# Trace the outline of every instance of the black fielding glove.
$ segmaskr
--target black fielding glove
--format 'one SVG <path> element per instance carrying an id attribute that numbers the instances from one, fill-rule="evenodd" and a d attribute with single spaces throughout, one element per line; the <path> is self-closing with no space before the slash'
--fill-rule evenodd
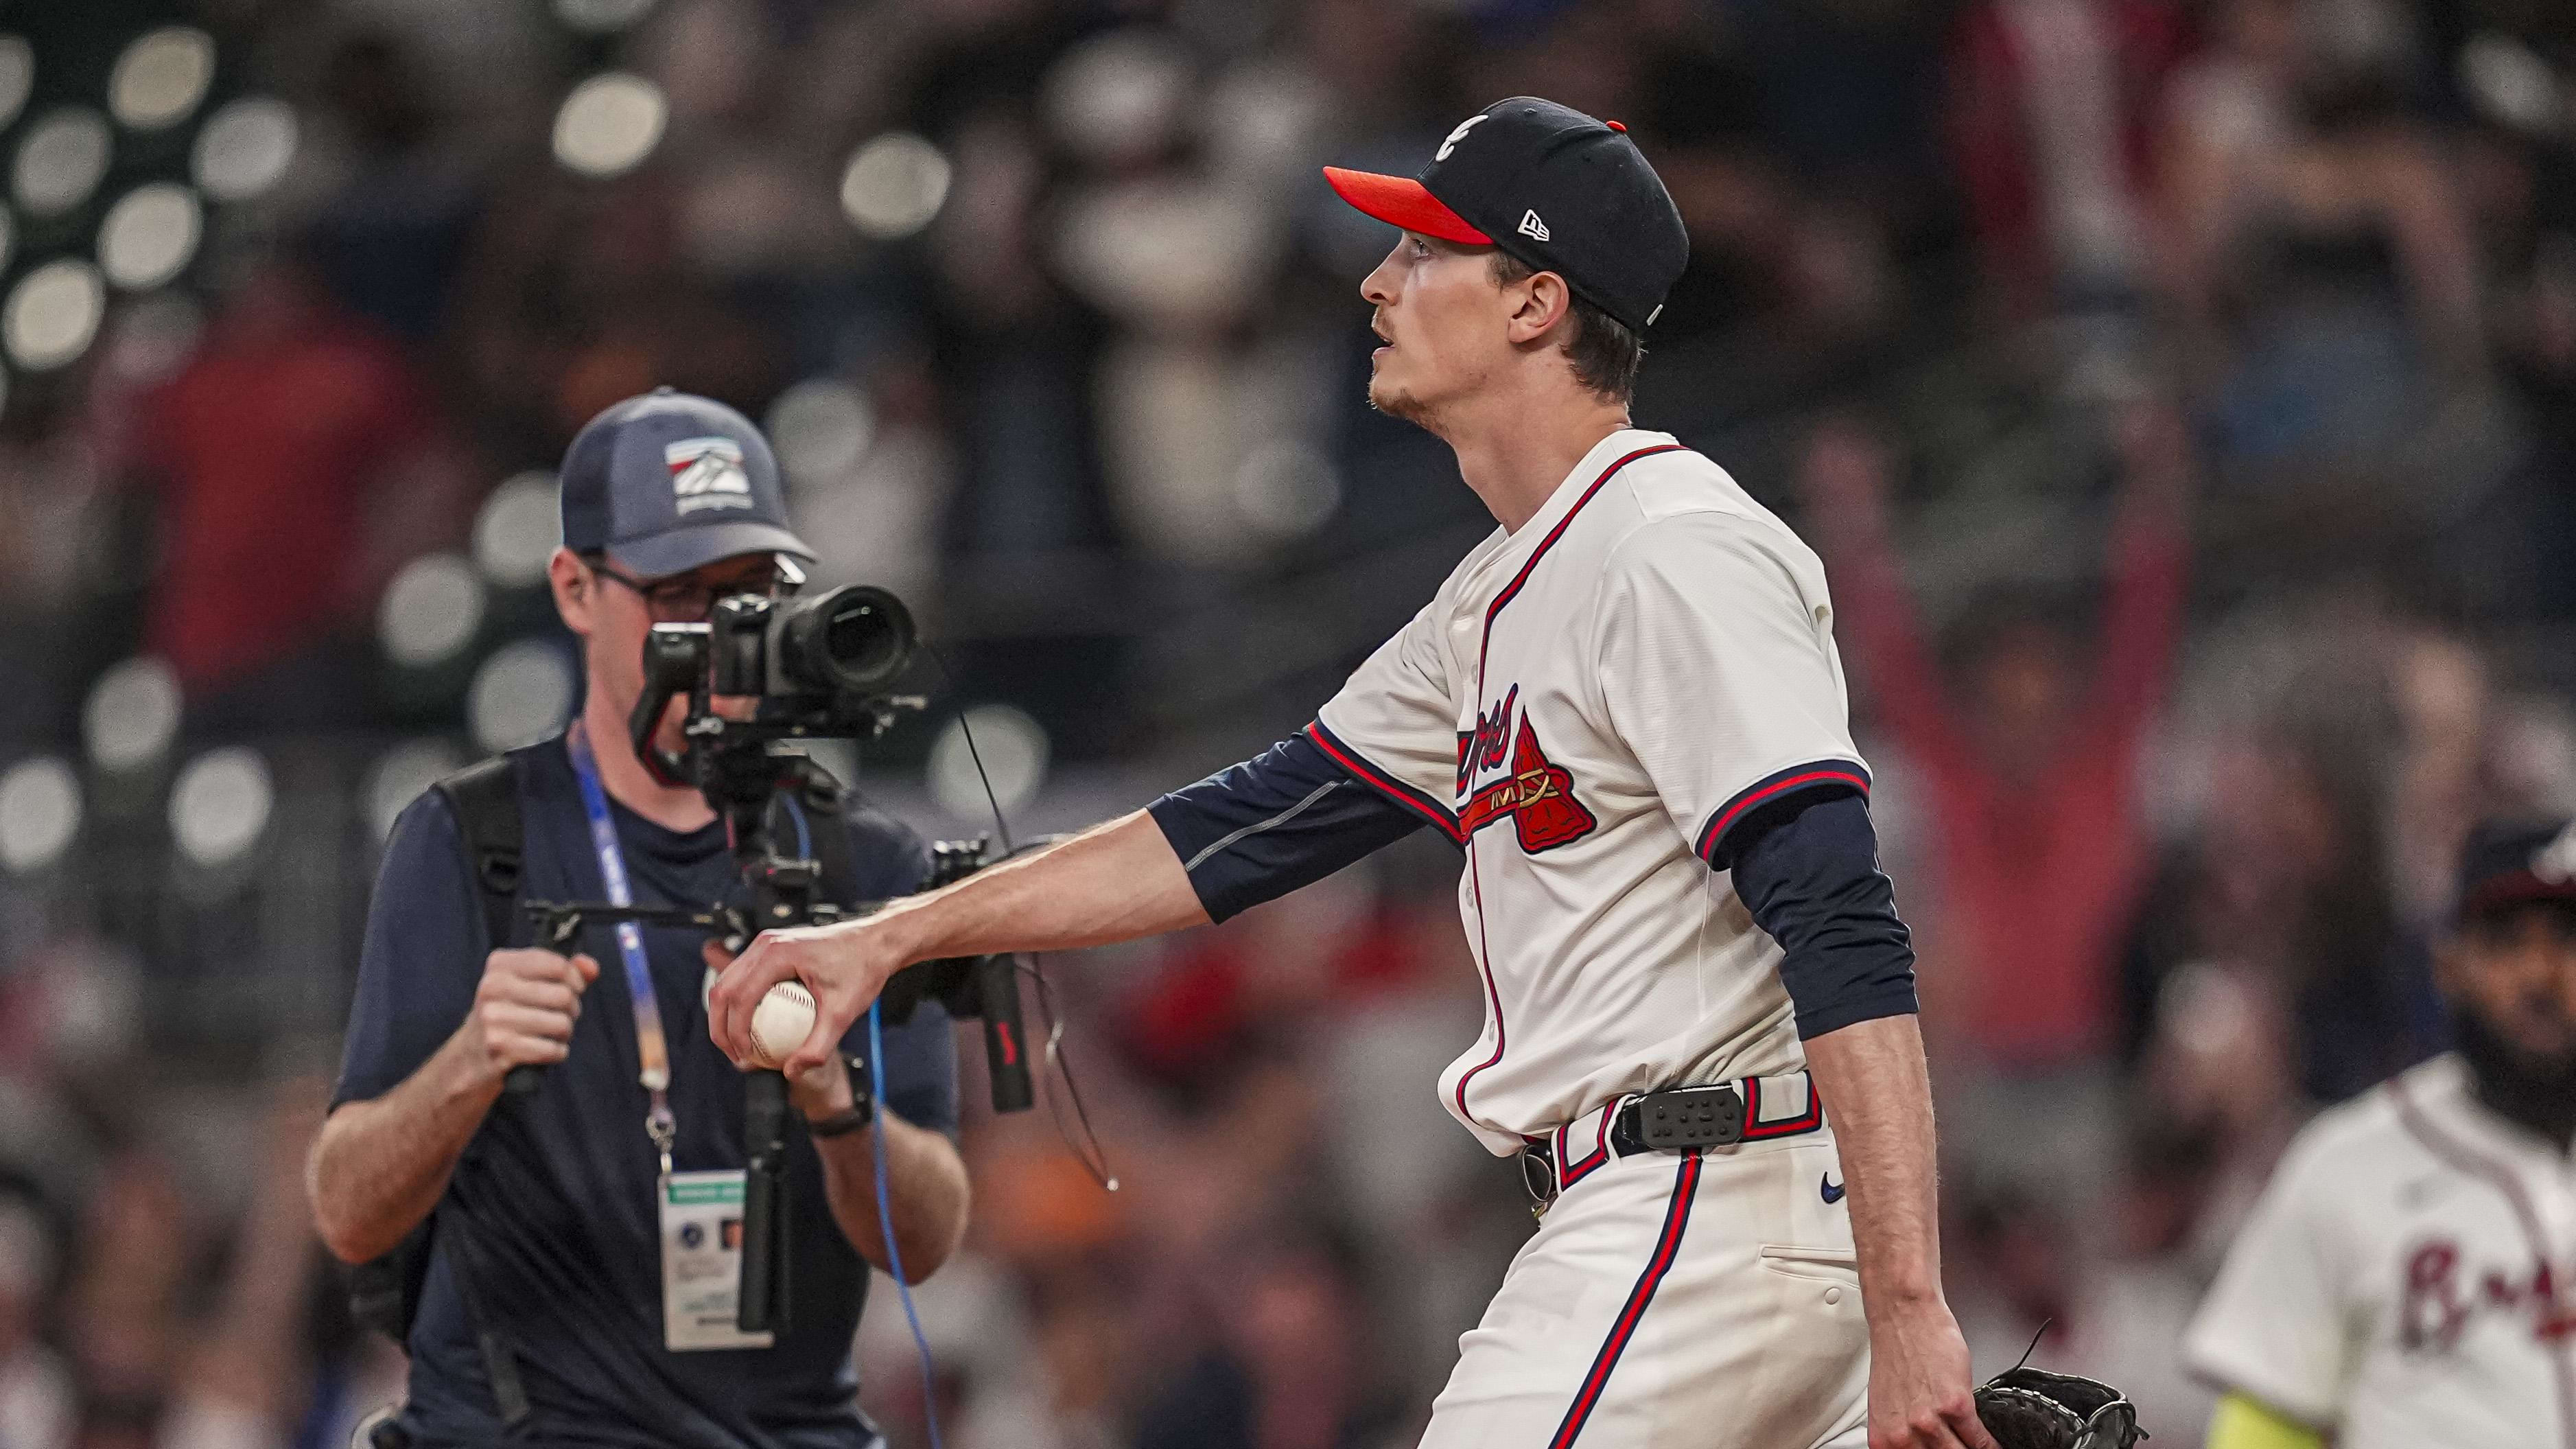
<path id="1" fill-rule="evenodd" d="M 1974 1392 L 1980 1421 L 2003 1449 L 2132 1449 L 2146 1432 L 2138 1426 L 2135 1406 L 2117 1389 L 2093 1379 L 2018 1366 L 1992 1378 Z"/>

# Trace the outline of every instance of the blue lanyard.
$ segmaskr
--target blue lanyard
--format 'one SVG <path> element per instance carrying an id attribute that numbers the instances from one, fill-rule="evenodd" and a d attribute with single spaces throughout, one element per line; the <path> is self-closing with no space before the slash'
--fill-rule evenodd
<path id="1" fill-rule="evenodd" d="M 670 1071 L 667 1045 L 656 993 L 639 927 L 633 921 L 620 921 L 615 930 L 634 1013 L 639 1059 L 639 1080 L 651 1099 L 645 1126 L 659 1154 L 663 1177 L 670 1177 L 677 1122 L 668 1102 Z M 576 721 L 567 734 L 567 748 L 577 778 L 605 891 L 612 905 L 625 908 L 633 904 L 614 823 L 583 724 Z"/>

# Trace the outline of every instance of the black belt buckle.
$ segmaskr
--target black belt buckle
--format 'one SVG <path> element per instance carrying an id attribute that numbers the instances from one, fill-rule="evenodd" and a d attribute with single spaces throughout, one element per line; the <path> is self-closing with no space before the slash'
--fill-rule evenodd
<path id="1" fill-rule="evenodd" d="M 1532 1141 L 1516 1157 L 1531 1199 L 1533 1216 L 1541 1216 L 1552 1203 L 1558 1191 L 1553 1155 L 1545 1141 Z"/>
<path id="2" fill-rule="evenodd" d="M 1717 1085 L 1651 1093 L 1637 1100 L 1629 1110 L 1635 1113 L 1635 1138 L 1645 1149 L 1684 1150 L 1735 1144 L 1743 1139 L 1745 1128 L 1745 1098 L 1733 1085 Z"/>

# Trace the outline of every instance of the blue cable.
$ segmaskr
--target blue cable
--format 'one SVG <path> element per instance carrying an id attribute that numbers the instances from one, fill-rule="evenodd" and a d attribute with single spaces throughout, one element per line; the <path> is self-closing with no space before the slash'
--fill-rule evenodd
<path id="1" fill-rule="evenodd" d="M 900 1251 L 892 1225 L 888 1168 L 883 1132 L 871 1133 L 875 1194 L 888 1262 L 920 1359 L 924 1392 L 924 1412 L 932 1449 L 943 1449 L 936 1413 L 934 1363 L 902 1266 Z M 872 1002 L 868 1010 L 868 1063 L 873 1101 L 880 1118 L 885 1110 L 886 1088 L 880 1007 Z M 787 802 L 796 828 L 800 858 L 812 859 L 810 834 L 805 814 L 791 797 Z"/>
<path id="2" fill-rule="evenodd" d="M 891 1218 L 887 1160 L 882 1130 L 872 1133 L 875 1191 L 889 1267 L 918 1352 L 924 1389 L 924 1413 L 932 1449 L 943 1449 L 936 1411 L 936 1390 L 932 1356 L 905 1276 Z M 886 1088 L 880 1007 L 872 1002 L 868 1010 L 869 1069 L 873 1096 L 881 1127 Z"/>
<path id="3" fill-rule="evenodd" d="M 798 844 L 798 858 L 804 860 L 814 859 L 810 831 L 804 811 L 792 796 L 784 799 L 795 826 Z"/>

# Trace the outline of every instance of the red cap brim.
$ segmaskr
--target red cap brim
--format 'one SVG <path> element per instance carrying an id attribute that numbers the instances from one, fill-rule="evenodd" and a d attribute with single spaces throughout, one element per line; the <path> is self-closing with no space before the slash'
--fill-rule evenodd
<path id="1" fill-rule="evenodd" d="M 1462 245 L 1493 246 L 1492 239 L 1462 219 L 1415 179 L 1327 167 L 1322 172 L 1337 194 L 1361 212 L 1405 230 Z"/>

